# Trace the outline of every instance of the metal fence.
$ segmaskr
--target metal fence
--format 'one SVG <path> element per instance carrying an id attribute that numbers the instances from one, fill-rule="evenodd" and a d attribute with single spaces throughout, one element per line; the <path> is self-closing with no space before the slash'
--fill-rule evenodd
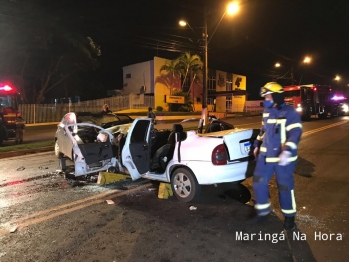
<path id="1" fill-rule="evenodd" d="M 18 107 L 21 112 L 23 117 L 26 121 L 27 124 L 39 123 L 54 122 L 59 122 L 67 112 L 90 112 L 97 113 L 102 111 L 104 104 L 108 104 L 111 111 L 118 111 L 128 109 L 146 108 L 150 106 L 154 107 L 154 96 L 135 95 L 131 94 L 126 96 L 122 96 L 110 97 L 101 99 L 72 103 L 50 104 L 23 104 Z"/>

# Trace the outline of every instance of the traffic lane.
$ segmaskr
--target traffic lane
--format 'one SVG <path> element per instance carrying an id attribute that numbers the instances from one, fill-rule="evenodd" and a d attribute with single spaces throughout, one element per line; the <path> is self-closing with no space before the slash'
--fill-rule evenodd
<path id="1" fill-rule="evenodd" d="M 50 152 L 40 153 L 36 154 L 19 156 L 1 159 L 0 172 L 0 186 L 4 184 L 11 183 L 20 183 L 20 181 L 29 180 L 33 179 L 33 177 L 43 177 L 48 176 L 53 173 L 60 169 L 58 159 L 54 155 L 54 151 Z"/>
<path id="2" fill-rule="evenodd" d="M 297 211 L 296 222 L 301 231 L 305 233 L 310 246 L 319 261 L 344 261 L 349 254 L 349 228 L 348 224 L 349 220 L 348 202 L 349 192 L 349 178 L 347 169 L 349 156 L 349 124 L 346 120 L 344 124 L 336 126 L 316 132 L 312 132 L 302 137 L 299 147 L 299 158 L 295 174 L 295 194 L 297 206 Z M 315 233 L 319 234 L 319 232 L 326 234 L 342 234 L 344 240 L 321 240 L 315 239 Z M 330 123 L 337 120 L 326 120 L 320 122 Z M 343 118 L 338 118 L 338 120 L 343 120 Z M 274 195 L 274 200 L 278 198 Z"/>
<path id="3" fill-rule="evenodd" d="M 269 241 L 251 240 L 238 240 L 236 234 L 240 232 L 249 234 L 262 232 L 279 234 L 282 230 L 282 223 L 276 216 L 272 216 L 267 224 L 250 226 L 245 223 L 250 216 L 253 208 L 232 199 L 228 193 L 234 187 L 230 184 L 225 184 L 218 187 L 210 186 L 204 186 L 200 200 L 194 203 L 183 203 L 172 197 L 167 200 L 157 199 L 157 184 L 146 184 L 137 188 L 124 191 L 97 201 L 86 203 L 65 209 L 63 214 L 62 209 L 46 216 L 36 217 L 26 222 L 29 226 L 24 226 L 13 234 L 0 234 L 0 239 L 4 245 L 5 254 L 2 261 L 34 260 L 41 261 L 95 261 L 190 261 L 194 260 L 203 261 L 229 261 L 233 258 L 237 260 L 284 261 L 292 261 L 292 254 L 287 239 L 274 242 Z M 304 241 L 301 247 L 293 252 L 302 252 L 305 258 L 312 258 L 311 250 Z M 114 204 L 108 205 L 104 199 L 114 200 Z M 197 210 L 189 210 L 192 205 L 196 206 Z"/>

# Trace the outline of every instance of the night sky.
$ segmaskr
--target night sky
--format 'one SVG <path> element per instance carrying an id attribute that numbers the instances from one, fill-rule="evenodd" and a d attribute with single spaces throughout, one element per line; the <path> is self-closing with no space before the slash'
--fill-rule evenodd
<path id="1" fill-rule="evenodd" d="M 293 66 L 296 83 L 314 83 L 335 85 L 334 78 L 338 73 L 342 79 L 340 85 L 345 86 L 349 83 L 349 1 L 343 0 L 240 0 L 240 13 L 233 17 L 225 16 L 218 27 L 209 44 L 209 68 L 221 70 L 247 76 L 247 90 L 257 90 L 276 75 L 286 74 Z M 131 64 L 151 60 L 155 56 L 167 58 L 175 58 L 185 51 L 189 51 L 194 54 L 202 54 L 202 28 L 204 24 L 203 11 L 206 4 L 208 11 L 208 34 L 210 38 L 229 1 L 217 0 L 70 0 L 53 1 L 41 1 L 41 6 L 45 6 L 47 11 L 59 16 L 62 21 L 70 26 L 82 31 L 86 36 L 90 36 L 101 46 L 102 54 L 100 58 L 101 66 L 94 74 L 101 81 L 105 89 L 122 89 L 122 67 Z M 193 29 L 181 28 L 178 24 L 179 19 L 185 19 Z M 306 55 L 312 57 L 312 63 L 308 65 L 300 64 Z M 290 84 L 290 79 L 279 79 L 280 84 Z M 274 66 L 278 61 L 284 66 L 276 70 Z"/>

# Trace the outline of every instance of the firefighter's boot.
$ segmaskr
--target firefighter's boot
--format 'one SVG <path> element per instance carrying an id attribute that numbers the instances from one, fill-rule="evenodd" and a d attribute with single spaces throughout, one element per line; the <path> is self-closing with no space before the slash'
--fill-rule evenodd
<path id="1" fill-rule="evenodd" d="M 284 224 L 284 228 L 287 230 L 293 230 L 295 227 L 295 217 L 293 216 L 289 216 L 291 217 L 285 217 Z"/>

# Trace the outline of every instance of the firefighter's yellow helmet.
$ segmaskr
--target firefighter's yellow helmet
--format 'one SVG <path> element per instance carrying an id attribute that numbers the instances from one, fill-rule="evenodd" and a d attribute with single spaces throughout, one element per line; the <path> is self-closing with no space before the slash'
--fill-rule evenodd
<path id="1" fill-rule="evenodd" d="M 266 84 L 261 88 L 260 95 L 263 97 L 268 94 L 277 93 L 283 93 L 283 87 L 279 84 L 275 82 L 269 82 Z"/>

